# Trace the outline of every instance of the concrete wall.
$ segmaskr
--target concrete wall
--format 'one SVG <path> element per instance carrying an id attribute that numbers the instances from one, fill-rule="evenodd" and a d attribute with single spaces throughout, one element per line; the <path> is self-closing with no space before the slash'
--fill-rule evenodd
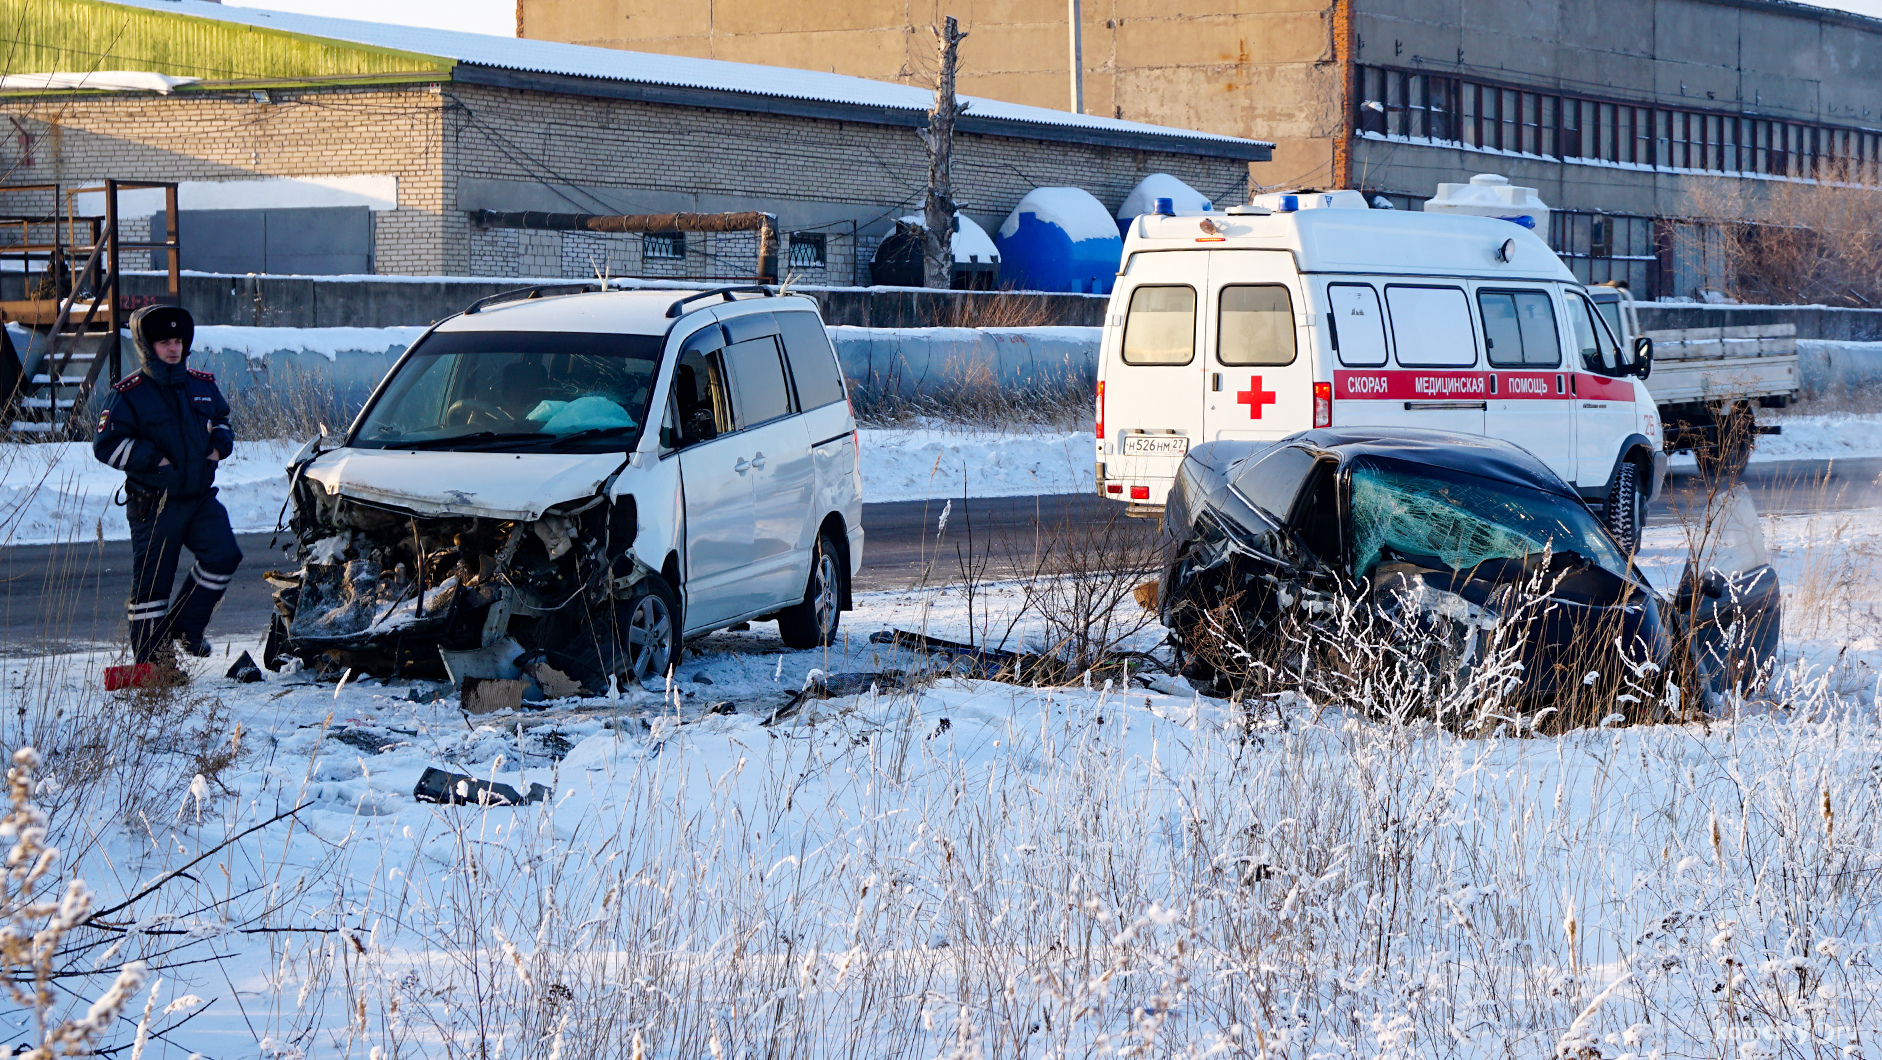
<path id="1" fill-rule="evenodd" d="M 663 0 L 519 0 L 519 33 L 539 39 L 829 71 L 926 86 L 932 84 L 937 60 L 932 27 L 954 14 L 971 37 L 961 46 L 960 92 L 1057 109 L 1071 108 L 1068 5 L 1062 0 L 976 0 L 952 5 L 926 0 L 837 0 L 820 4 L 783 4 L 741 0 L 678 4 Z M 1334 140 L 1341 123 L 1341 72 L 1334 63 L 1331 0 L 1198 0 L 1177 5 L 1139 0 L 1083 0 L 1082 17 L 1084 112 L 1278 142 L 1273 161 L 1252 167 L 1260 185 L 1324 185 L 1330 180 Z"/>

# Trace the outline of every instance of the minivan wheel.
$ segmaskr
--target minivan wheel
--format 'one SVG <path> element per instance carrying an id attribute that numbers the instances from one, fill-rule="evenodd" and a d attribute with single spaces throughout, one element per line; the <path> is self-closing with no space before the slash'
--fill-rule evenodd
<path id="1" fill-rule="evenodd" d="M 789 648 L 802 650 L 834 644 L 850 573 L 835 542 L 828 534 L 819 534 L 803 601 L 779 612 L 778 625 L 781 639 Z"/>
<path id="2" fill-rule="evenodd" d="M 614 637 L 617 649 L 612 670 L 619 677 L 636 684 L 650 677 L 664 676 L 681 658 L 681 630 L 677 597 L 663 577 L 653 575 L 644 578 L 633 586 L 626 599 L 616 603 Z"/>
<path id="3" fill-rule="evenodd" d="M 1639 465 L 1629 459 L 1618 467 L 1607 501 L 1603 519 L 1607 528 L 1623 552 L 1631 554 L 1638 549 L 1644 518 L 1645 495 L 1641 487 Z"/>

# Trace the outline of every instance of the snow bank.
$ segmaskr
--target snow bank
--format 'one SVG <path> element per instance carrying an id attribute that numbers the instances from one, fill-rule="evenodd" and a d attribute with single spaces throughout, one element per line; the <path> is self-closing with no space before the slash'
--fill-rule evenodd
<path id="1" fill-rule="evenodd" d="M 95 460 L 89 443 L 0 444 L 0 542 L 11 545 L 93 540 L 124 540 L 130 536 L 124 508 L 116 502 L 125 476 Z M 284 464 L 300 447 L 299 441 L 238 442 L 235 454 L 221 465 L 217 475 L 219 495 L 237 532 L 261 532 L 273 529 L 285 494 Z"/>
<path id="2" fill-rule="evenodd" d="M 869 503 L 933 498 L 1019 496 L 1089 492 L 1095 488 L 1095 435 L 1091 432 L 1042 432 L 1035 435 L 931 430 L 867 429 L 860 431 L 864 496 Z"/>
<path id="3" fill-rule="evenodd" d="M 353 327 L 298 328 L 207 325 L 197 328 L 193 349 L 198 352 L 239 353 L 251 359 L 259 359 L 278 354 L 314 354 L 334 363 L 344 353 L 371 353 L 402 352 L 427 329 L 421 326 L 371 328 Z"/>

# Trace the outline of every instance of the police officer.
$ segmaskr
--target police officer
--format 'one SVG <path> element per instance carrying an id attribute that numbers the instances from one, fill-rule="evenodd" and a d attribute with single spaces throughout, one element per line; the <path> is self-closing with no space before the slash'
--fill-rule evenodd
<path id="1" fill-rule="evenodd" d="M 133 549 L 133 588 L 128 606 L 131 643 L 137 663 L 169 662 L 171 639 L 193 656 L 208 657 L 205 626 L 243 558 L 213 483 L 218 463 L 233 452 L 230 410 L 211 373 L 187 368 L 193 335 L 193 320 L 186 310 L 173 306 L 149 306 L 132 315 L 129 327 L 143 367 L 112 387 L 93 442 L 96 459 L 126 473 L 125 495 Z M 196 558 L 180 593 L 171 595 L 182 547 Z"/>

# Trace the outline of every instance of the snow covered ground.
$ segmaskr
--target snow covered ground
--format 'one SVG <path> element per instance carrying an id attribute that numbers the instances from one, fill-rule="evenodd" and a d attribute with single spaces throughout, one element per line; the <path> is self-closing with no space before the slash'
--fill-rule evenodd
<path id="1" fill-rule="evenodd" d="M 104 909 L 143 895 L 63 944 L 71 998 L 95 998 L 123 961 L 142 957 L 163 982 L 134 990 L 111 1044 L 126 1045 L 149 1010 L 152 1056 L 380 1056 L 889 1057 L 1122 1055 L 1284 1057 L 1870 1055 L 1881 1026 L 1882 719 L 1877 716 L 1882 511 L 1771 519 L 1769 537 L 1787 589 L 1789 667 L 1776 693 L 1710 723 L 1467 739 L 1288 698 L 1239 708 L 1162 679 L 1043 689 L 933 675 L 899 686 L 923 661 L 866 639 L 887 626 L 1021 643 L 1045 628 L 1015 584 L 860 596 L 838 651 L 782 652 L 770 625 L 709 637 L 666 684 L 524 714 L 468 717 L 431 682 L 351 680 L 338 687 L 289 673 L 245 686 L 221 678 L 222 656 L 178 697 L 106 697 L 94 690 L 102 654 L 3 660 L 19 709 L 0 713 L 0 743 L 32 740 L 47 754 L 53 831 Z M 520 809 L 416 803 L 411 790 L 427 765 L 551 793 Z M 815 670 L 877 673 L 875 688 L 777 713 Z M 1681 531 L 1652 530 L 1646 558 L 1660 581 L 1678 574 Z"/>
<path id="2" fill-rule="evenodd" d="M 1010 433 L 938 428 L 934 429 L 866 429 L 861 432 L 860 451 L 867 498 L 873 502 L 973 496 L 1001 496 L 1089 492 L 1093 487 L 1094 435 L 1089 432 Z M 88 443 L 0 444 L 0 539 L 15 545 L 102 538 L 120 540 L 130 536 L 122 507 L 115 502 L 124 477 L 94 459 Z M 297 441 L 240 442 L 235 455 L 218 472 L 220 496 L 238 533 L 272 531 L 285 497 L 284 463 L 301 447 Z"/>

